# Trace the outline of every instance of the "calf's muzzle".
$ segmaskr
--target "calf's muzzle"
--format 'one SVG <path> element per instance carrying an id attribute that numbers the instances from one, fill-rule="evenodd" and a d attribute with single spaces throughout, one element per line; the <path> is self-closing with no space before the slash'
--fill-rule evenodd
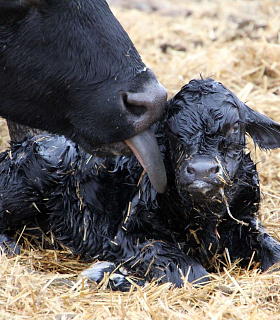
<path id="1" fill-rule="evenodd" d="M 179 174 L 180 185 L 185 189 L 192 195 L 201 196 L 215 196 L 218 192 L 221 187 L 223 187 L 225 181 L 223 171 L 216 159 L 209 156 L 195 156 L 190 159 L 183 164 Z"/>

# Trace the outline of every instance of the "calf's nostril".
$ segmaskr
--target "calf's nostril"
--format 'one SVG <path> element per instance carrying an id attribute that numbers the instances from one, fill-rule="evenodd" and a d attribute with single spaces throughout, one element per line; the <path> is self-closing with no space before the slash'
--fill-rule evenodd
<path id="1" fill-rule="evenodd" d="M 218 166 L 213 166 L 210 170 L 210 171 L 212 174 L 216 174 L 220 171 L 220 167 L 217 165 Z"/>
<path id="2" fill-rule="evenodd" d="M 195 172 L 195 169 L 193 167 L 189 166 L 187 168 L 187 173 L 192 174 L 196 173 Z"/>

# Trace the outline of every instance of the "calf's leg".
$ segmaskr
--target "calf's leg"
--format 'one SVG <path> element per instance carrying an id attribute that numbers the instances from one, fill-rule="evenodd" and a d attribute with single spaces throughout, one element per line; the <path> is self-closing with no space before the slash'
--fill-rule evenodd
<path id="1" fill-rule="evenodd" d="M 174 244 L 157 240 L 148 240 L 141 242 L 137 236 L 127 235 L 124 231 L 120 231 L 113 241 L 109 242 L 106 249 L 103 257 L 107 262 L 104 264 L 98 264 L 83 273 L 93 280 L 98 282 L 102 279 L 105 272 L 112 272 L 114 268 L 118 271 L 115 273 L 119 276 L 115 282 L 111 287 L 120 290 L 127 289 L 130 285 L 122 271 L 124 267 L 126 272 L 137 278 L 136 283 L 141 284 L 155 280 L 160 283 L 170 282 L 178 287 L 183 286 L 185 277 L 187 277 L 187 281 L 194 284 L 203 284 L 209 281 L 208 273 L 196 260 L 186 255 Z M 120 265 L 122 269 L 117 269 Z"/>
<path id="2" fill-rule="evenodd" d="M 261 270 L 265 271 L 276 263 L 280 261 L 280 243 L 271 237 L 256 219 L 252 218 L 248 219 L 241 219 L 249 224 L 248 226 L 242 225 L 232 221 L 228 221 L 220 225 L 219 229 L 220 237 L 220 247 L 221 251 L 227 248 L 229 252 L 232 261 L 242 258 L 241 264 L 247 266 L 253 257 L 253 261 L 259 263 Z"/>

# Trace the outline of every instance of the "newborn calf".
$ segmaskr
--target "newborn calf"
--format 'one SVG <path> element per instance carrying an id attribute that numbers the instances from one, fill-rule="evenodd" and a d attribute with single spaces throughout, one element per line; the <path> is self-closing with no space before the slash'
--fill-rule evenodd
<path id="1" fill-rule="evenodd" d="M 169 102 L 164 121 L 158 123 L 155 129 L 168 174 L 168 186 L 166 194 L 158 194 L 151 185 L 148 178 L 134 156 L 109 158 L 92 157 L 64 138 L 52 135 L 35 136 L 19 144 L 11 144 L 11 150 L 1 154 L 0 179 L 0 230 L 3 249 L 8 252 L 20 250 L 13 240 L 14 233 L 24 225 L 31 226 L 38 225 L 47 234 L 51 234 L 56 241 L 69 247 L 76 254 L 80 254 L 85 260 L 104 260 L 83 273 L 100 282 L 105 272 L 117 271 L 110 278 L 110 285 L 115 289 L 126 290 L 130 285 L 125 274 L 131 274 L 139 284 L 156 278 L 160 283 L 169 281 L 178 286 L 183 285 L 183 277 L 196 284 L 208 281 L 207 271 L 216 270 L 219 260 L 224 260 L 225 254 L 232 261 L 240 258 L 242 266 L 248 265 L 250 261 L 258 263 L 261 269 L 265 270 L 280 260 L 280 244 L 268 235 L 257 220 L 260 197 L 258 174 L 249 154 L 244 152 L 246 131 L 263 150 L 280 147 L 280 125 L 266 117 L 250 109 L 221 84 L 211 79 L 191 81 Z"/>

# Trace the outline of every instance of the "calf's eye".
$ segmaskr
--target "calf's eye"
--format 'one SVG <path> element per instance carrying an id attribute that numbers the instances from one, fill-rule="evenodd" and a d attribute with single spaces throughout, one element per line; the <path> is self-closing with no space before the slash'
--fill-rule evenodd
<path id="1" fill-rule="evenodd" d="M 235 134 L 239 132 L 239 123 L 235 123 L 231 129 L 231 133 L 234 133 Z"/>
<path id="2" fill-rule="evenodd" d="M 223 153 L 227 151 L 228 147 L 228 145 L 226 141 L 224 140 L 222 140 L 219 145 L 219 148 Z"/>

